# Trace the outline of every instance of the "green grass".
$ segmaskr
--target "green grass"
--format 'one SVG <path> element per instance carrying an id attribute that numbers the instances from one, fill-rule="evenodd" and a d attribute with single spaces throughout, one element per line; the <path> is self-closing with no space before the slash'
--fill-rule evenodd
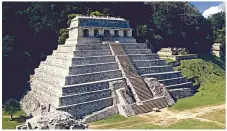
<path id="1" fill-rule="evenodd" d="M 153 124 L 152 125 L 152 121 L 145 119 L 137 117 L 121 119 L 120 120 L 118 115 L 116 115 L 109 119 L 110 118 L 108 118 L 104 120 L 100 123 L 100 121 L 92 123 L 93 128 L 91 129 L 224 129 L 224 127 L 223 127 L 211 122 L 203 122 L 198 120 L 192 119 L 187 119 L 181 120 L 168 126 L 161 126 Z M 114 123 L 111 122 L 114 120 Z M 115 118 L 117 119 L 114 119 Z M 94 127 L 95 126 L 97 127 Z"/>
<path id="2" fill-rule="evenodd" d="M 2 112 L 2 128 L 5 129 L 15 129 L 17 125 L 23 124 L 16 121 L 10 121 L 10 115 L 7 113 L 3 111 Z M 26 115 L 26 113 L 22 110 L 18 111 L 12 116 L 15 117 L 13 118 L 18 117 L 22 115 Z"/>
<path id="3" fill-rule="evenodd" d="M 23 110 L 19 110 L 21 111 L 17 111 L 14 115 L 13 113 L 13 116 L 17 116 L 26 115 L 26 114 Z M 8 116 L 11 115 L 7 113 L 3 111 L 2 111 L 2 116 Z"/>
<path id="4" fill-rule="evenodd" d="M 207 55 L 205 56 L 201 56 L 201 58 L 199 59 L 185 60 L 180 61 L 180 66 L 174 68 L 174 69 L 182 72 L 182 74 L 188 78 L 194 78 L 194 85 L 196 85 L 200 84 L 200 86 L 197 91 L 198 91 L 194 96 L 178 100 L 176 104 L 169 109 L 182 110 L 198 107 L 210 105 L 215 105 L 225 103 L 225 82 L 226 84 L 225 75 L 225 68 L 223 68 L 223 62 L 211 55 Z"/>
<path id="5" fill-rule="evenodd" d="M 203 122 L 198 120 L 192 119 L 184 119 L 186 120 L 181 120 L 178 122 L 165 127 L 161 127 L 150 123 L 142 123 L 142 122 L 138 124 L 136 124 L 130 127 L 124 128 L 127 129 L 223 129 L 225 128 L 217 125 L 217 124 L 209 122 Z"/>
<path id="6" fill-rule="evenodd" d="M 224 129 L 224 127 L 222 127 L 214 123 L 210 122 L 205 122 L 193 119 L 184 119 L 186 120 L 182 120 L 176 123 L 169 126 L 168 129 Z"/>
<path id="7" fill-rule="evenodd" d="M 2 121 L 2 128 L 5 129 L 15 129 L 17 125 L 19 125 L 23 123 L 19 123 L 15 121 L 10 121 L 10 118 L 4 118 L 3 116 Z"/>
<path id="8" fill-rule="evenodd" d="M 169 58 L 165 58 L 166 62 L 168 63 L 173 62 L 177 62 L 174 60 Z"/>
<path id="9" fill-rule="evenodd" d="M 118 114 L 114 115 L 106 119 L 102 120 L 96 122 L 95 124 L 104 124 L 113 123 L 121 121 L 126 121 L 129 119 L 126 117 L 122 116 Z"/>
<path id="10" fill-rule="evenodd" d="M 117 127 L 128 126 L 138 123 L 140 123 L 140 122 L 145 120 L 145 119 L 134 116 L 132 117 L 125 117 L 118 114 L 112 116 L 108 118 L 106 118 L 106 119 L 91 123 L 91 125 L 95 126 L 96 125 L 102 125 L 97 128 L 99 129 L 108 129 Z"/>

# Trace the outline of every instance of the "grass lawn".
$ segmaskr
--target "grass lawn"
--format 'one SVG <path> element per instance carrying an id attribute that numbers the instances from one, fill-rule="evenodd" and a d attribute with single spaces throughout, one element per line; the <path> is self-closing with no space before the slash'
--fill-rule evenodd
<path id="1" fill-rule="evenodd" d="M 166 62 L 166 63 L 175 62 L 177 61 L 174 60 L 169 58 L 165 58 Z"/>
<path id="2" fill-rule="evenodd" d="M 17 125 L 23 124 L 16 121 L 10 121 L 10 115 L 3 111 L 2 114 L 2 128 L 5 129 L 15 129 Z M 13 115 L 14 118 L 17 117 L 21 115 L 26 115 L 26 113 L 22 110 L 18 111 Z"/>
<path id="3" fill-rule="evenodd" d="M 2 129 L 15 129 L 17 125 L 19 125 L 23 123 L 19 123 L 15 121 L 10 121 L 10 118 L 4 118 L 3 116 L 2 121 Z"/>
<path id="4" fill-rule="evenodd" d="M 169 126 L 168 129 L 223 129 L 225 128 L 217 125 L 217 124 L 210 122 L 203 122 L 198 120 L 192 119 L 184 119 L 186 120 L 182 120 L 176 123 Z"/>
<path id="5" fill-rule="evenodd" d="M 111 117 L 104 120 L 103 120 L 96 122 L 90 124 L 91 129 L 224 129 L 224 127 L 222 127 L 214 123 L 210 122 L 203 122 L 198 120 L 192 119 L 187 119 L 181 120 L 168 126 L 161 126 L 153 124 L 151 120 L 147 120 L 147 119 L 136 116 L 128 118 L 124 118 L 124 117 L 119 115 L 115 115 Z"/>
<path id="6" fill-rule="evenodd" d="M 178 100 L 176 104 L 169 109 L 182 110 L 183 110 L 197 107 L 211 105 L 215 105 L 225 103 L 225 82 L 226 84 L 225 75 L 225 69 L 222 64 L 225 64 L 218 59 L 213 56 L 209 55 L 210 56 L 201 56 L 201 59 L 184 60 L 180 61 L 181 65 L 179 66 L 174 68 L 174 69 L 182 72 L 182 74 L 188 78 L 194 78 L 194 85 L 200 84 L 200 86 L 197 91 L 198 91 L 194 96 Z"/>

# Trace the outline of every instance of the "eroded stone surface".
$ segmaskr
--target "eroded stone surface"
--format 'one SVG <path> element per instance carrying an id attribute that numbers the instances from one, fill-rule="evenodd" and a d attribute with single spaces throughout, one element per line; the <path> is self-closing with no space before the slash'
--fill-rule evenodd
<path id="1" fill-rule="evenodd" d="M 26 121 L 27 128 L 30 129 L 70 129 L 70 128 L 72 125 L 74 129 L 83 129 L 87 128 L 86 125 L 84 125 L 81 123 L 75 120 L 73 116 L 70 114 L 66 112 L 60 111 L 55 111 L 53 112 L 49 112 L 45 114 L 37 116 Z"/>

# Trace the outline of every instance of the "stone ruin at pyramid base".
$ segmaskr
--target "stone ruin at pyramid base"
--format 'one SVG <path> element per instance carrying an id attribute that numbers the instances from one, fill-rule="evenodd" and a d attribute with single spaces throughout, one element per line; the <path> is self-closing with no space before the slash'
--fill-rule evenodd
<path id="1" fill-rule="evenodd" d="M 69 36 L 64 45 L 59 45 L 56 51 L 55 49 L 50 57 L 48 55 L 46 60 L 41 62 L 39 66 L 35 71 L 34 78 L 31 84 L 31 91 L 28 92 L 21 101 L 23 109 L 27 114 L 31 114 L 34 118 L 27 120 L 27 129 L 78 129 L 78 122 L 83 124 L 88 123 L 106 118 L 118 113 L 123 116 L 128 117 L 167 107 L 172 105 L 179 99 L 193 95 L 195 90 L 192 84 L 179 71 L 175 71 L 162 59 L 156 54 L 152 53 L 145 43 L 136 43 L 136 41 L 132 36 L 132 30 L 129 25 L 128 21 L 118 18 L 108 18 L 84 17 L 80 16 L 73 19 L 69 28 Z M 59 125 L 62 117 L 68 120 L 72 118 L 77 122 Z M 47 121 L 44 116 L 50 116 Z M 46 122 L 38 124 L 41 120 Z M 55 124 L 53 119 L 57 119 Z M 59 111 L 63 113 L 55 113 Z M 54 114 L 52 119 L 51 114 Z"/>

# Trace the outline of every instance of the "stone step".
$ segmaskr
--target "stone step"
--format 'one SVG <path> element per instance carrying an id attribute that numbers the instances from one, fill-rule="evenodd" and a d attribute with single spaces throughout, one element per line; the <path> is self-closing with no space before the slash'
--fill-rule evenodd
<path id="1" fill-rule="evenodd" d="M 51 65 L 48 63 L 43 63 L 38 67 L 40 68 L 35 69 L 35 73 L 36 72 L 40 70 L 43 70 L 47 72 L 50 72 L 54 74 L 57 74 L 65 76 L 68 75 L 72 75 L 88 73 L 103 71 L 112 70 L 117 70 L 118 68 L 118 64 L 115 62 L 111 62 L 113 63 L 104 63 L 96 64 L 82 65 L 78 65 L 67 68 L 59 67 L 52 65 Z"/>
<path id="2" fill-rule="evenodd" d="M 57 96 L 61 96 L 62 92 L 62 88 L 60 86 L 56 86 L 53 84 L 51 84 L 41 79 L 37 79 L 33 80 L 30 84 L 30 86 L 32 89 L 34 85 L 35 86 L 43 90 L 43 91 L 47 91 L 46 90 L 51 92 Z"/>
<path id="3" fill-rule="evenodd" d="M 53 51 L 53 55 L 58 55 L 64 57 L 68 57 L 66 56 L 70 57 L 72 56 L 76 57 L 80 57 L 95 56 L 99 56 L 108 55 L 112 55 L 111 50 L 109 49 L 106 49 L 102 50 L 77 50 L 73 52 L 69 53 L 70 52 L 61 52 Z M 67 55 L 64 55 L 65 54 Z"/>
<path id="4" fill-rule="evenodd" d="M 152 54 L 151 50 L 149 49 L 132 49 L 128 50 L 125 50 L 126 54 Z"/>
<path id="5" fill-rule="evenodd" d="M 34 77 L 40 77 L 47 78 L 49 77 L 44 75 L 51 75 L 51 77 L 54 77 L 56 79 L 64 79 L 66 75 L 64 74 L 62 74 L 53 70 L 49 70 L 44 68 L 45 69 L 41 68 L 36 68 L 35 71 Z"/>
<path id="6" fill-rule="evenodd" d="M 122 75 L 121 70 L 108 70 L 110 71 L 105 71 L 99 72 L 89 73 L 78 75 L 71 75 L 66 77 L 65 85 L 68 85 L 77 84 L 89 82 L 103 80 L 111 79 L 116 78 L 122 77 Z"/>
<path id="7" fill-rule="evenodd" d="M 43 63 L 48 63 L 50 65 L 54 65 L 63 67 L 67 68 L 66 67 L 72 66 L 72 58 L 67 58 L 63 59 L 61 58 L 57 58 L 54 56 L 47 56 L 47 58 L 45 62 Z"/>
<path id="8" fill-rule="evenodd" d="M 109 49 L 105 49 L 103 50 L 77 50 L 73 52 L 61 52 L 53 51 L 53 55 L 58 58 L 65 58 L 80 57 L 84 57 L 95 56 L 99 56 L 112 55 L 111 50 Z"/>
<path id="9" fill-rule="evenodd" d="M 141 75 L 141 77 L 146 78 L 155 78 L 159 80 L 166 79 L 168 79 L 178 77 L 182 77 L 182 75 L 180 71 L 172 71 L 170 72 L 165 72 L 155 73 L 145 74 Z"/>
<path id="10" fill-rule="evenodd" d="M 192 88 L 184 88 L 172 89 L 168 90 L 171 95 L 175 100 L 187 97 L 192 96 L 193 96 L 194 92 L 193 88 L 192 90 L 193 86 Z"/>
<path id="11" fill-rule="evenodd" d="M 53 76 L 52 79 L 48 79 L 37 77 L 39 78 L 34 78 L 32 82 L 33 83 L 34 81 L 34 84 L 41 85 L 44 87 L 42 88 L 51 88 L 49 89 L 54 91 L 56 95 L 59 94 L 58 96 L 62 96 L 62 86 L 63 88 L 64 84 L 61 85 L 52 80 L 53 79 L 55 78 Z M 39 84 L 40 83 L 42 84 Z"/>
<path id="12" fill-rule="evenodd" d="M 47 72 L 43 70 L 36 70 L 36 72 L 33 78 L 34 79 L 44 79 L 50 83 L 55 85 L 53 86 L 63 86 L 65 82 L 65 76 L 61 76 L 60 74 L 56 74 L 55 72 L 55 74 L 51 72 Z"/>
<path id="13" fill-rule="evenodd" d="M 69 52 L 79 50 L 99 50 L 106 49 L 110 49 L 109 45 L 101 44 L 82 44 L 70 45 L 72 46 L 68 45 L 64 44 L 65 45 L 59 45 L 57 51 L 62 52 Z"/>
<path id="14" fill-rule="evenodd" d="M 164 86 L 169 90 L 181 88 L 189 88 L 189 89 L 193 88 L 193 84 L 190 82 L 184 82 L 186 83 L 174 84 L 176 85 Z"/>
<path id="15" fill-rule="evenodd" d="M 167 65 L 165 61 L 166 60 L 158 59 L 155 59 L 151 60 L 139 60 L 133 61 L 133 65 L 137 68 L 140 67 L 155 66 L 162 66 Z"/>
<path id="16" fill-rule="evenodd" d="M 81 119 L 85 116 L 93 113 L 94 112 L 101 110 L 105 108 L 113 105 L 113 97 L 108 97 L 106 98 L 100 99 L 86 102 L 78 104 L 74 104 L 65 106 L 61 106 L 56 110 L 61 110 L 66 111 L 73 115 L 75 118 L 76 119 Z"/>
<path id="17" fill-rule="evenodd" d="M 43 70 L 47 72 L 53 72 L 54 74 L 67 75 L 69 74 L 69 68 L 65 67 L 64 67 L 61 65 L 51 65 L 51 64 L 44 61 L 45 62 L 40 63 L 39 68 L 36 68 L 35 71 L 36 72 L 39 70 Z"/>
<path id="18" fill-rule="evenodd" d="M 39 97 L 40 98 L 41 98 L 48 103 L 49 103 L 55 107 L 58 107 L 59 99 L 59 97 L 57 96 L 52 92 L 48 90 L 44 90 L 40 88 L 37 86 L 33 85 L 32 91 L 36 93 L 34 94 Z"/>
<path id="19" fill-rule="evenodd" d="M 156 54 L 148 54 L 150 55 L 144 54 L 138 54 L 134 55 L 129 55 L 129 56 L 132 61 L 141 60 L 146 60 L 159 59 L 159 56 Z"/>
<path id="20" fill-rule="evenodd" d="M 84 37 L 79 37 L 81 38 L 73 39 L 66 39 L 65 44 L 65 45 L 72 46 L 70 45 L 83 44 L 88 44 L 92 43 L 95 44 L 99 44 L 100 42 L 100 38 L 96 38 L 92 37 L 94 38 Z"/>
<path id="21" fill-rule="evenodd" d="M 184 77 L 175 77 L 177 78 L 173 78 L 160 80 L 158 81 L 166 86 L 174 85 L 187 82 L 189 81 Z"/>
<path id="22" fill-rule="evenodd" d="M 148 100 L 143 102 L 143 105 L 139 105 L 133 104 L 131 106 L 136 115 L 146 113 L 153 111 L 154 108 L 158 108 L 160 109 L 168 106 L 168 104 L 165 98 L 166 97 L 159 97 L 161 98 L 156 98 Z"/>
<path id="23" fill-rule="evenodd" d="M 119 80 L 125 79 L 123 77 L 121 78 L 115 78 L 106 80 L 96 81 L 86 83 L 71 85 L 67 85 L 62 88 L 62 96 L 69 95 L 77 94 L 82 93 L 94 91 L 106 89 L 110 88 L 109 87 L 109 82 Z"/>
<path id="24" fill-rule="evenodd" d="M 109 49 L 104 49 L 100 50 L 79 50 L 75 51 L 74 55 L 75 54 L 74 56 L 82 57 L 91 56 L 99 56 L 112 55 L 111 50 Z"/>
<path id="25" fill-rule="evenodd" d="M 137 68 L 137 70 L 140 75 L 147 74 L 155 73 L 164 72 L 168 72 L 173 71 L 173 70 L 172 66 L 171 66 L 165 65 L 167 66 L 156 66 L 142 67 Z"/>
<path id="26" fill-rule="evenodd" d="M 109 89 L 102 89 L 104 90 L 93 91 L 85 93 L 70 95 L 60 97 L 60 101 L 59 106 L 65 106 L 75 104 L 77 104 L 89 101 L 100 99 L 104 98 L 111 97 L 112 93 L 113 92 Z"/>
<path id="27" fill-rule="evenodd" d="M 137 49 L 147 49 L 147 45 L 144 43 L 121 43 L 121 44 L 124 49 L 124 50 Z"/>
<path id="28" fill-rule="evenodd" d="M 117 70 L 118 68 L 118 64 L 115 62 L 111 62 L 113 63 L 103 63 L 97 64 L 83 65 L 79 65 L 71 67 L 69 67 L 69 75 L 81 74 L 88 73 L 103 71 L 112 70 Z"/>
<path id="29" fill-rule="evenodd" d="M 86 57 L 79 57 L 73 58 L 72 65 L 72 66 L 76 65 L 80 65 L 91 64 L 104 63 L 115 62 L 115 57 L 111 55 L 107 56 L 100 56 Z"/>
<path id="30" fill-rule="evenodd" d="M 107 56 L 100 56 L 84 57 L 77 57 L 69 59 L 55 58 L 57 57 L 52 56 L 48 57 L 46 61 L 47 62 L 52 65 L 60 65 L 64 67 L 67 67 L 79 65 L 93 64 L 104 63 L 115 62 L 115 57 L 111 55 Z"/>

